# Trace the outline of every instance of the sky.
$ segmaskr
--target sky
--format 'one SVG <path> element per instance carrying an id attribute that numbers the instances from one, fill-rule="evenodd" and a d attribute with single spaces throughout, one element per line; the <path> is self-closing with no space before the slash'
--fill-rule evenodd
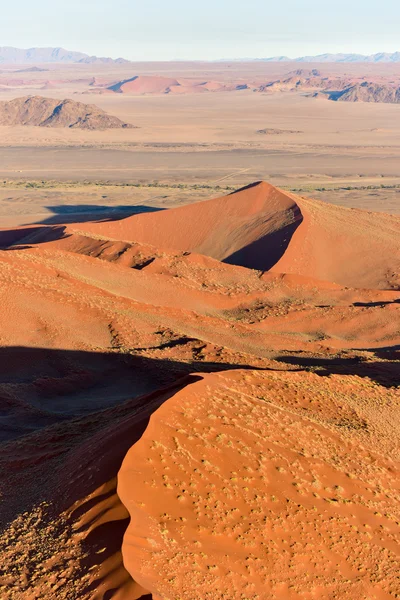
<path id="1" fill-rule="evenodd" d="M 396 0 L 336 0 L 332 2 L 320 0 L 70 0 L 60 3 L 49 0 L 15 0 L 6 4 L 0 22 L 0 44 L 24 48 L 38 46 L 58 46 L 100 56 L 123 57 L 132 60 L 211 60 L 227 58 L 256 58 L 280 55 L 293 57 L 328 52 L 353 52 L 368 54 L 382 51 L 389 52 L 400 50 L 399 28 L 400 18 L 400 2 Z"/>

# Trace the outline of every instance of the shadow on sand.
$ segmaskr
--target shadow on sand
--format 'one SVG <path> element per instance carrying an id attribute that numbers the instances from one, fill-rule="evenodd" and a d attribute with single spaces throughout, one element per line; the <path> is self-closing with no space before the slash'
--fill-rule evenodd
<path id="1" fill-rule="evenodd" d="M 120 206 L 112 207 L 97 205 L 61 205 L 57 206 L 50 206 L 46 208 L 54 212 L 54 216 L 47 217 L 41 220 L 31 224 L 9 229 L 0 230 L 0 250 L 16 250 L 28 249 L 30 244 L 53 241 L 66 237 L 64 226 L 72 223 L 97 222 L 108 222 L 120 220 L 135 215 L 161 211 L 167 209 L 156 207 L 152 207 L 143 205 L 131 206 Z"/>
<path id="2" fill-rule="evenodd" d="M 45 207 L 54 215 L 45 218 L 35 223 L 36 224 L 48 225 L 74 223 L 93 221 L 114 221 L 138 214 L 156 212 L 164 210 L 164 208 L 144 205 L 119 205 L 115 206 L 84 204 L 77 205 L 55 205 Z"/>
<path id="3" fill-rule="evenodd" d="M 93 443 L 93 437 L 105 440 L 105 433 L 122 419 L 134 419 L 136 432 L 138 422 L 146 422 L 154 410 L 179 389 L 196 380 L 199 374 L 235 369 L 255 369 L 250 365 L 197 361 L 188 362 L 144 357 L 140 353 L 125 354 L 117 351 L 103 352 L 92 352 L 22 347 L 2 347 L 0 351 L 0 397 L 1 401 L 0 440 L 0 469 L 4 470 L 3 483 L 9 476 L 14 484 L 10 486 L 5 511 L 9 517 L 46 500 L 57 481 L 57 466 L 62 458 L 62 479 L 65 480 L 65 462 L 82 444 Z M 386 387 L 394 387 L 400 383 L 398 353 L 396 348 L 376 350 L 377 361 L 364 361 L 357 358 L 323 358 L 298 355 L 280 356 L 275 359 L 292 370 L 312 370 L 322 377 L 334 374 L 346 374 L 368 377 Z M 123 436 L 117 434 L 120 453 L 116 458 L 113 468 L 107 470 L 112 478 L 125 453 L 135 440 L 129 431 Z M 82 483 L 85 495 L 91 493 L 101 482 L 93 478 Z M 79 471 L 84 472 L 84 463 L 99 458 L 100 453 L 85 453 Z M 26 472 L 34 474 L 32 486 L 21 494 Z M 69 506 L 75 501 L 69 487 L 62 496 Z M 48 467 L 54 460 L 55 464 L 49 476 Z M 105 448 L 103 459 L 107 461 L 109 457 Z"/>
<path id="4" fill-rule="evenodd" d="M 1 510 L 1 527 L 5 526 L 18 515 L 44 502 L 52 504 L 46 519 L 51 519 L 103 486 L 108 486 L 93 498 L 79 505 L 72 513 L 73 520 L 98 512 L 99 524 L 86 537 L 82 568 L 88 571 L 117 558 L 119 572 L 128 581 L 130 577 L 123 567 L 120 553 L 123 538 L 129 519 L 116 494 L 116 475 L 129 448 L 141 438 L 154 411 L 180 390 L 200 379 L 202 374 L 230 369 L 255 369 L 247 364 L 226 364 L 198 361 L 188 362 L 152 358 L 117 352 L 92 352 L 23 347 L 2 347 L 0 351 L 0 438 L 3 442 L 0 446 L 0 479 L 4 501 Z M 356 358 L 317 358 L 291 355 L 278 357 L 278 361 L 295 370 L 311 369 L 322 377 L 337 373 L 370 377 L 383 385 L 394 386 L 399 374 L 399 361 L 377 361 L 365 363 Z M 118 591 L 114 588 L 103 591 L 102 600 L 111 600 Z M 388 358 L 396 349 L 377 351 L 377 358 Z M 113 512 L 111 520 L 103 519 L 108 500 Z M 99 580 L 88 585 L 87 593 L 96 589 Z M 82 531 L 94 522 L 92 515 Z"/>

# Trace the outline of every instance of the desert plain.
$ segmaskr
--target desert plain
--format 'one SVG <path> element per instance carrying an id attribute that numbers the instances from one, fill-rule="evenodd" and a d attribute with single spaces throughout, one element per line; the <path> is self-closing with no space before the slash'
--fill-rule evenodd
<path id="1" fill-rule="evenodd" d="M 0 100 L 33 95 L 92 103 L 136 127 L 124 130 L 91 131 L 60 128 L 2 127 L 0 145 L 1 216 L 14 224 L 32 223 L 54 213 L 50 207 L 57 204 L 104 205 L 146 203 L 150 205 L 171 206 L 214 195 L 219 188 L 237 188 L 253 181 L 264 180 L 287 189 L 307 193 L 332 203 L 372 210 L 392 212 L 398 210 L 400 120 L 397 104 L 332 102 L 308 97 L 307 92 L 254 93 L 251 88 L 267 81 L 282 78 L 297 69 L 292 63 L 156 63 L 111 66 L 77 65 L 47 65 L 45 71 L 0 75 L 9 85 L 0 85 Z M 136 76 L 167 80 L 173 77 L 228 83 L 246 82 L 250 89 L 196 93 L 117 93 L 91 85 L 94 80 L 104 85 L 116 81 L 123 81 Z M 321 73 L 332 77 L 398 80 L 398 65 L 301 64 L 302 70 L 319 68 Z M 113 184 L 164 184 L 162 194 L 156 189 L 124 189 L 121 196 Z M 23 191 L 25 182 L 32 185 L 27 198 Z M 191 186 L 209 186 L 194 192 Z M 181 189 L 168 188 L 179 184 Z"/>
<path id="2" fill-rule="evenodd" d="M 44 126 L 0 125 L 0 468 L 1 472 L 0 597 L 9 600 L 204 600 L 387 600 L 400 597 L 400 463 L 399 430 L 400 398 L 400 104 L 386 102 L 334 101 L 315 93 L 315 79 L 398 86 L 400 73 L 398 64 L 301 64 L 277 63 L 212 63 L 40 65 L 37 69 L 1 67 L 0 103 L 27 97 L 91 104 L 132 127 L 92 128 L 86 116 L 61 127 L 41 115 Z M 10 119 L 9 104 L 0 110 L 0 118 Z"/>

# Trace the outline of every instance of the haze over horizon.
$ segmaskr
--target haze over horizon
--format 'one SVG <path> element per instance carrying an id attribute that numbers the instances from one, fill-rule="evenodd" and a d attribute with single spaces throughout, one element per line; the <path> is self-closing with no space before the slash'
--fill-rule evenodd
<path id="1" fill-rule="evenodd" d="M 294 58 L 300 56 L 327 53 L 353 53 L 370 55 L 379 52 L 394 52 L 399 50 L 397 24 L 400 18 L 400 5 L 392 0 L 384 0 L 378 5 L 370 0 L 362 3 L 358 0 L 339 0 L 333 5 L 316 6 L 314 0 L 305 0 L 300 4 L 294 0 L 290 0 L 277 4 L 266 3 L 261 0 L 251 0 L 245 5 L 237 0 L 220 0 L 216 3 L 206 0 L 197 6 L 189 5 L 181 0 L 171 0 L 167 5 L 159 0 L 150 0 L 145 4 L 123 0 L 116 0 L 111 8 L 107 0 L 89 1 L 84 4 L 73 0 L 63 7 L 62 20 L 49 0 L 40 0 L 35 3 L 22 0 L 17 4 L 9 6 L 0 24 L 1 45 L 23 48 L 38 47 L 61 47 L 100 56 L 122 57 L 132 60 L 209 60 L 266 57 L 284 55 Z M 391 19 L 386 18 L 390 11 Z"/>

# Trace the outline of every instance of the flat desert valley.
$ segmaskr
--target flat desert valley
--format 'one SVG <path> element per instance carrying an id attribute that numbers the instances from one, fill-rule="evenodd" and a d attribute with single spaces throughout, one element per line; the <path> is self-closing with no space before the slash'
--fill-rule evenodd
<path id="1" fill-rule="evenodd" d="M 9 600 L 389 600 L 400 598 L 400 107 L 395 91 L 400 84 L 400 64 L 252 63 L 148 63 L 0 65 L 0 599 Z"/>
<path id="2" fill-rule="evenodd" d="M 156 79 L 178 77 L 202 81 L 217 80 L 226 84 L 233 81 L 251 82 L 251 86 L 282 77 L 294 70 L 294 65 L 286 63 L 213 63 L 151 63 L 112 66 L 74 65 L 52 65 L 44 72 L 25 72 L 13 84 L 9 73 L 6 82 L 12 85 L 0 85 L 0 100 L 33 95 L 92 103 L 136 127 L 131 129 L 97 131 L 23 126 L 1 126 L 0 153 L 0 215 L 10 224 L 32 223 L 52 215 L 57 205 L 128 205 L 171 206 L 213 196 L 219 189 L 240 187 L 252 181 L 265 180 L 282 187 L 345 206 L 398 213 L 400 188 L 400 127 L 399 110 L 397 104 L 332 102 L 310 97 L 303 92 L 254 93 L 252 89 L 199 93 L 116 93 L 91 85 L 93 78 L 100 83 L 126 80 L 138 75 Z M 300 65 L 303 70 L 312 67 L 336 77 L 399 77 L 397 65 L 314 65 Z M 124 183 L 151 185 L 149 189 L 118 189 Z M 162 193 L 151 184 L 163 184 Z M 25 184 L 30 185 L 28 195 L 24 190 Z"/>

